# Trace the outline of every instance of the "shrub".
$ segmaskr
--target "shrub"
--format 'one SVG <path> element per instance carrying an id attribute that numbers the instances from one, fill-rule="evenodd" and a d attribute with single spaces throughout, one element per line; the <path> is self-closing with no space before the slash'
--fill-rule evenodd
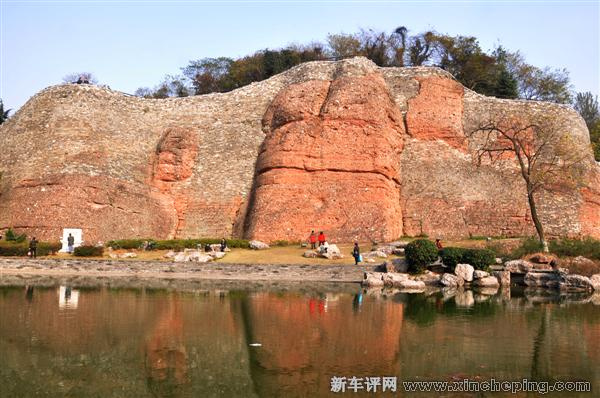
<path id="1" fill-rule="evenodd" d="M 453 272 L 457 264 L 462 263 L 464 254 L 467 249 L 455 247 L 448 247 L 440 250 L 439 254 L 441 258 L 444 265 L 452 272 Z"/>
<path id="2" fill-rule="evenodd" d="M 9 228 L 6 233 L 5 238 L 6 241 L 10 241 L 20 243 L 25 242 L 27 236 L 26 234 L 22 234 L 18 235 L 11 229 L 13 228 Z"/>
<path id="3" fill-rule="evenodd" d="M 112 240 L 107 242 L 107 246 L 116 249 L 128 249 L 126 250 L 134 249 L 138 249 L 143 246 L 144 242 L 148 241 L 148 239 L 122 239 L 120 240 Z"/>
<path id="4" fill-rule="evenodd" d="M 408 244 L 405 249 L 405 254 L 408 265 L 408 271 L 412 273 L 420 273 L 424 271 L 425 267 L 436 260 L 438 256 L 438 251 L 435 245 L 432 241 L 425 239 L 417 239 Z"/>
<path id="5" fill-rule="evenodd" d="M 464 252 L 462 260 L 463 263 L 469 264 L 473 266 L 476 270 L 488 270 L 490 265 L 495 263 L 495 257 L 494 253 L 490 250 L 486 249 L 469 249 Z"/>
<path id="6" fill-rule="evenodd" d="M 549 248 L 551 252 L 556 254 L 561 257 L 572 257 L 583 256 L 592 259 L 600 260 L 600 241 L 592 238 L 578 239 L 570 239 L 567 238 L 550 242 Z"/>
<path id="7" fill-rule="evenodd" d="M 7 241 L 9 242 L 0 242 L 0 256 L 27 256 L 29 250 L 29 246 L 28 242 Z M 37 248 L 37 256 L 46 256 L 50 254 L 56 253 L 62 246 L 60 242 L 39 242 Z"/>
<path id="8" fill-rule="evenodd" d="M 28 243 L 17 243 L 13 241 L 9 241 L 5 242 L 0 242 L 0 256 L 27 256 L 28 250 Z"/>
<path id="9" fill-rule="evenodd" d="M 487 270 L 489 266 L 495 262 L 495 255 L 493 251 L 486 249 L 472 249 L 453 247 L 448 247 L 440 251 L 440 255 L 445 266 L 449 268 L 453 272 L 457 264 L 462 263 L 469 264 L 478 270 Z"/>
<path id="10" fill-rule="evenodd" d="M 100 246 L 87 246 L 83 245 L 85 246 L 80 246 L 75 248 L 74 250 L 74 254 L 75 256 L 84 257 L 101 257 L 103 254 L 103 250 L 104 248 Z"/>
<path id="11" fill-rule="evenodd" d="M 62 244 L 59 242 L 39 242 L 37 248 L 37 255 L 45 256 L 56 253 L 62 248 Z"/>

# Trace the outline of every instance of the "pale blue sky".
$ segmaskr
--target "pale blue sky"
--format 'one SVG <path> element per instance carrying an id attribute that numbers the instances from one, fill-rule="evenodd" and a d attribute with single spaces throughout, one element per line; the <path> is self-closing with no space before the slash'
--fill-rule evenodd
<path id="1" fill-rule="evenodd" d="M 499 43 L 511 50 L 520 50 L 533 65 L 569 69 L 575 90 L 599 93 L 600 9 L 598 1 L 395 1 L 280 1 L 57 1 L 0 0 L 1 20 L 0 97 L 4 100 L 5 108 L 17 109 L 39 90 L 60 82 L 65 74 L 83 71 L 92 72 L 100 81 L 114 89 L 131 93 L 140 86 L 154 86 L 167 74 L 178 74 L 189 60 L 217 56 L 239 57 L 263 48 L 278 48 L 290 43 L 304 43 L 314 40 L 324 41 L 328 33 L 353 33 L 364 27 L 389 31 L 404 24 L 413 34 L 430 29 L 453 35 L 472 35 L 479 38 L 481 46 L 487 50 Z"/>

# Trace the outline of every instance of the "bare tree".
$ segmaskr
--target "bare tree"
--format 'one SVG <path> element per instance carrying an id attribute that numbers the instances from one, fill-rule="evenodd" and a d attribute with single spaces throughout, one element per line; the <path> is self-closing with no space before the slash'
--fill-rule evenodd
<path id="1" fill-rule="evenodd" d="M 482 122 L 467 135 L 475 142 L 477 164 L 480 165 L 484 162 L 494 163 L 503 160 L 515 157 L 518 162 L 522 179 L 525 183 L 529 207 L 536 230 L 544 251 L 548 252 L 548 245 L 545 236 L 544 229 L 538 214 L 536 202 L 536 195 L 541 191 L 553 191 L 574 189 L 580 185 L 586 169 L 585 160 L 590 156 L 575 140 L 573 136 L 568 132 L 566 121 L 556 116 L 552 116 L 537 120 L 526 121 L 514 116 L 508 116 Z"/>
<path id="2" fill-rule="evenodd" d="M 67 75 L 63 77 L 63 83 L 84 83 L 98 85 L 98 80 L 92 73 L 88 72 L 82 72 L 80 73 L 72 73 Z"/>

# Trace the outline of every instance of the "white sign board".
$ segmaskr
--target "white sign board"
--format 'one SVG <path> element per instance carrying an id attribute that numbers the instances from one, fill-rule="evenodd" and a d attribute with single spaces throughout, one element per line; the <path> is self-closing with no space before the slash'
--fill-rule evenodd
<path id="1" fill-rule="evenodd" d="M 74 238 L 74 247 L 76 247 L 81 246 L 83 242 L 82 237 L 82 229 L 74 229 L 66 228 L 64 229 L 63 230 L 63 235 L 61 240 L 62 246 L 62 247 L 59 252 L 63 252 L 63 253 L 68 251 L 68 237 L 70 233 Z"/>

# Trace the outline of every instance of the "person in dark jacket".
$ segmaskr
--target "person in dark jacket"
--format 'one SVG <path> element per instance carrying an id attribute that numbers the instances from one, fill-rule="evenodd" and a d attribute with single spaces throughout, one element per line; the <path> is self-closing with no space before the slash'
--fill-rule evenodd
<path id="1" fill-rule="evenodd" d="M 360 261 L 360 250 L 358 244 L 358 242 L 355 242 L 352 254 L 355 260 L 355 265 L 359 265 L 358 264 Z"/>
<path id="2" fill-rule="evenodd" d="M 35 237 L 33 237 L 29 244 L 29 249 L 31 253 L 31 257 L 34 258 L 36 258 L 37 254 L 37 246 L 38 242 Z"/>
<path id="3" fill-rule="evenodd" d="M 226 241 L 223 237 L 220 243 L 220 248 L 221 252 L 225 252 L 225 250 L 227 247 Z"/>
<path id="4" fill-rule="evenodd" d="M 69 253 L 73 253 L 74 249 L 74 237 L 73 237 L 70 232 L 69 235 L 67 239 L 68 246 L 67 251 Z"/>

